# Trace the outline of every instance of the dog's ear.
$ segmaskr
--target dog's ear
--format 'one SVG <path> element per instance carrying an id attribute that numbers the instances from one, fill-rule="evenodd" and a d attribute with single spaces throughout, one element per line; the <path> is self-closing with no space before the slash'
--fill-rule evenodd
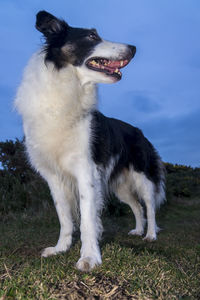
<path id="1" fill-rule="evenodd" d="M 36 29 L 43 33 L 44 35 L 47 39 L 51 37 L 51 36 L 60 32 L 68 27 L 68 25 L 65 21 L 61 20 L 60 20 L 51 14 L 45 11 L 41 11 L 37 13 L 36 18 Z"/>

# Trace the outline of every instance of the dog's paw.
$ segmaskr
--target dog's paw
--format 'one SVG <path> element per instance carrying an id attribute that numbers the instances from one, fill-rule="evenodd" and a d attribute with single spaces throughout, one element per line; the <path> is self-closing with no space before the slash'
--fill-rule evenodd
<path id="1" fill-rule="evenodd" d="M 143 240 L 148 242 L 152 242 L 156 241 L 157 238 L 156 235 L 152 234 L 153 235 L 147 234 L 143 239 Z"/>
<path id="2" fill-rule="evenodd" d="M 134 230 L 129 231 L 128 235 L 132 235 L 141 236 L 143 235 L 144 231 L 142 230 L 132 229 Z"/>
<path id="3" fill-rule="evenodd" d="M 95 267 L 101 264 L 102 263 L 101 259 L 98 259 L 94 257 L 82 257 L 84 258 L 80 258 L 77 263 L 76 266 L 77 269 L 84 272 L 88 272 L 90 271 Z"/>
<path id="4" fill-rule="evenodd" d="M 59 250 L 55 247 L 48 247 L 44 249 L 41 254 L 42 257 L 46 257 L 58 254 L 58 253 L 65 252 L 61 250 Z"/>

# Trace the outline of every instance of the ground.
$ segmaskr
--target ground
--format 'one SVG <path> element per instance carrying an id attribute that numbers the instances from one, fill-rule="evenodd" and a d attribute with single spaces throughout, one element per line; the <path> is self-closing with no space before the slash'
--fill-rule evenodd
<path id="1" fill-rule="evenodd" d="M 79 233 L 75 234 L 72 248 L 67 253 L 47 258 L 40 258 L 41 249 L 56 244 L 59 232 L 59 226 L 54 208 L 48 208 L 48 213 L 40 212 L 31 214 L 26 212 L 9 214 L 1 219 L 0 228 L 0 299 L 92 299 L 200 299 L 200 199 L 190 199 L 177 197 L 171 200 L 170 204 L 163 206 L 158 214 L 158 224 L 163 229 L 158 236 L 158 241 L 151 243 L 145 242 L 139 237 L 134 237 L 127 234 L 134 226 L 134 219 L 128 208 L 122 216 L 116 217 L 104 216 L 104 232 L 101 245 L 103 264 L 89 273 L 82 273 L 75 269 L 75 264 L 79 257 L 80 246 Z"/>

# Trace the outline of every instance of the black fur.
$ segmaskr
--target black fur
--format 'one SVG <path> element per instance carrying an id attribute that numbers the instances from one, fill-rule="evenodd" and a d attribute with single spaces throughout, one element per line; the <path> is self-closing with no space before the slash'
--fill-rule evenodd
<path id="1" fill-rule="evenodd" d="M 80 66 L 86 58 L 93 52 L 94 46 L 101 42 L 101 39 L 98 35 L 95 29 L 91 29 L 74 28 L 68 25 L 65 21 L 58 19 L 45 11 L 42 11 L 37 14 L 36 27 L 39 31 L 43 33 L 46 39 L 46 46 L 45 48 L 46 56 L 45 60 L 47 61 L 53 62 L 56 68 L 60 69 L 70 63 L 75 66 Z M 67 51 L 67 46 L 71 47 L 70 48 L 70 52 Z"/>
<path id="2" fill-rule="evenodd" d="M 160 158 L 153 146 L 144 136 L 141 130 L 117 119 L 105 117 L 104 115 L 97 111 L 93 112 L 92 127 L 92 136 L 91 141 L 93 161 L 98 165 L 103 165 L 105 169 L 108 165 L 111 158 L 119 157 L 111 176 L 110 180 L 114 179 L 123 169 L 127 169 L 131 166 L 138 172 L 143 172 L 147 177 L 149 179 L 154 182 L 156 186 L 159 185 L 161 179 L 160 168 Z"/>

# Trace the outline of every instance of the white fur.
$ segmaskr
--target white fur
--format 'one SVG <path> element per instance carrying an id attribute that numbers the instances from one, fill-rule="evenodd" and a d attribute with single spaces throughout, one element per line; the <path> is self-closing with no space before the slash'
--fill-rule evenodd
<path id="1" fill-rule="evenodd" d="M 75 67 L 69 64 L 57 72 L 52 63 L 44 64 L 44 53 L 39 52 L 34 54 L 25 70 L 23 80 L 16 97 L 15 104 L 23 119 L 23 123 L 26 139 L 25 143 L 31 164 L 44 178 L 48 182 L 58 215 L 61 227 L 59 239 L 56 246 L 44 249 L 42 255 L 46 257 L 69 249 L 72 240 L 73 224 L 72 210 L 73 212 L 74 202 L 79 202 L 81 219 L 80 226 L 82 246 L 80 259 L 77 263 L 77 268 L 81 270 L 86 271 L 101 263 L 101 256 L 98 243 L 102 230 L 100 215 L 103 203 L 102 184 L 99 170 L 92 160 L 89 145 L 89 141 L 91 134 L 91 110 L 96 107 L 96 82 L 115 82 L 112 78 L 102 73 L 89 70 L 84 64 L 80 67 Z M 134 234 L 143 234 L 145 221 L 141 204 L 134 199 L 133 195 L 135 190 L 144 200 L 147 207 L 148 224 L 147 239 L 156 239 L 155 209 L 153 198 L 155 194 L 153 184 L 142 174 L 137 173 L 132 170 L 119 178 L 117 183 L 113 184 L 113 189 L 122 201 L 130 205 L 136 217 L 136 229 L 129 233 Z M 114 57 L 118 60 L 122 58 L 127 46 L 105 41 L 96 46 L 92 56 Z M 106 184 L 118 158 L 111 158 L 110 164 L 105 172 L 105 180 Z M 162 195 L 158 201 L 162 202 Z"/>
<path id="2" fill-rule="evenodd" d="M 30 161 L 34 167 L 45 179 L 48 182 L 57 211 L 61 227 L 59 240 L 55 247 L 49 247 L 44 250 L 42 254 L 45 257 L 62 251 L 66 251 L 71 245 L 73 227 L 72 212 L 72 203 L 76 195 L 67 188 L 67 183 L 69 179 L 79 192 L 81 220 L 80 224 L 82 245 L 81 252 L 81 257 L 77 264 L 78 269 L 90 269 L 96 265 L 101 263 L 101 257 L 98 242 L 102 229 L 99 214 L 102 207 L 101 182 L 96 167 L 92 162 L 89 146 L 89 140 L 91 133 L 90 124 L 91 118 L 89 114 L 92 108 L 96 107 L 96 87 L 94 83 L 99 81 L 110 82 L 109 77 L 87 69 L 84 65 L 76 68 L 70 65 L 58 71 L 54 67 L 51 63 L 45 66 L 43 53 L 39 52 L 34 54 L 25 70 L 23 80 L 14 103 L 23 118 L 23 123 L 26 140 L 26 146 Z M 113 44 L 107 44 L 108 52 L 112 52 Z M 118 55 L 123 46 L 119 45 L 120 50 L 113 54 Z M 102 48 L 105 52 L 106 46 Z"/>
<path id="3" fill-rule="evenodd" d="M 147 210 L 147 233 L 144 239 L 150 241 L 156 240 L 156 234 L 159 230 L 156 224 L 155 218 L 156 202 L 157 198 L 163 202 L 165 198 L 163 192 L 163 187 L 158 193 L 155 186 L 143 173 L 139 173 L 131 169 L 128 171 L 124 171 L 118 179 L 112 185 L 112 190 L 121 201 L 124 202 L 130 206 L 135 216 L 136 222 L 136 228 L 130 231 L 129 234 L 134 235 L 143 235 L 145 227 L 146 221 L 144 217 L 144 213 L 143 208 L 140 202 L 144 202 Z"/>
<path id="4" fill-rule="evenodd" d="M 67 250 L 71 244 L 72 224 L 72 218 L 70 208 L 71 194 L 66 192 L 64 186 L 68 178 L 73 178 L 73 183 L 78 186 L 79 193 L 84 196 L 86 210 L 83 209 L 82 199 L 80 196 L 81 226 L 81 234 L 82 244 L 81 257 L 92 257 L 93 264 L 97 264 L 101 262 L 99 248 L 97 242 L 98 235 L 100 232 L 101 224 L 96 224 L 96 219 L 97 209 L 94 205 L 95 193 L 93 186 L 95 186 L 94 171 L 91 162 L 89 147 L 90 127 L 90 118 L 87 114 L 91 107 L 96 105 L 96 90 L 95 86 L 89 83 L 84 85 L 81 84 L 76 69 L 69 65 L 65 70 L 56 71 L 51 64 L 45 65 L 43 54 L 37 53 L 32 58 L 25 71 L 24 78 L 22 83 L 19 89 L 15 104 L 23 117 L 24 130 L 26 137 L 26 145 L 30 160 L 32 164 L 41 175 L 47 180 L 57 209 L 61 227 L 60 237 L 56 246 L 44 250 L 43 255 L 47 256 L 58 252 Z M 92 211 L 92 219 L 88 218 Z M 88 170 L 86 175 L 84 170 Z M 88 228 L 89 232 L 84 232 Z"/>

